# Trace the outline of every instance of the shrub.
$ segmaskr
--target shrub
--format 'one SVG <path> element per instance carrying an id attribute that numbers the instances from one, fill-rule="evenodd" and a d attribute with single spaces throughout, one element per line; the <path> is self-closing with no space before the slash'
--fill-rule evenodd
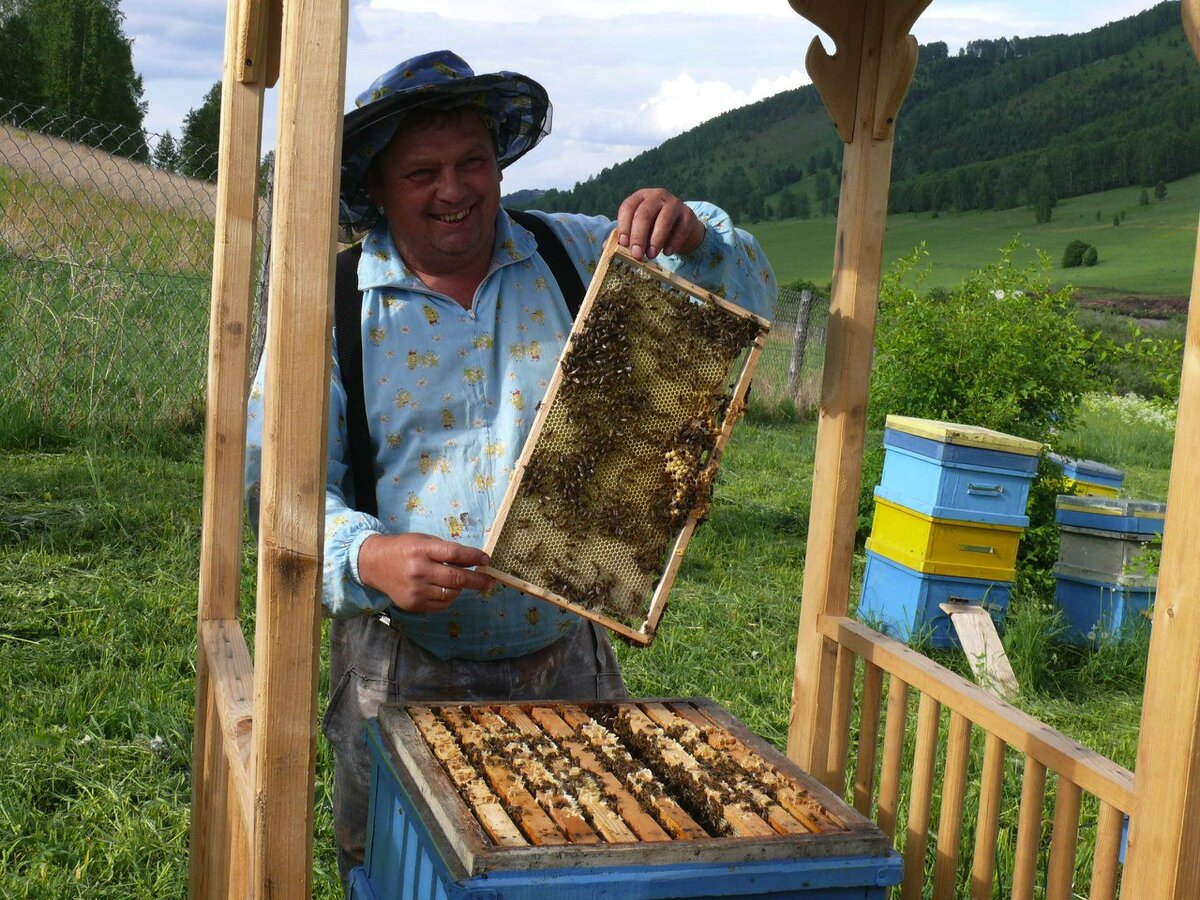
<path id="1" fill-rule="evenodd" d="M 1082 257 L 1082 265 L 1086 267 L 1091 267 L 1098 264 L 1098 250 L 1093 246 L 1088 246 Z"/>
<path id="2" fill-rule="evenodd" d="M 873 424 L 881 425 L 887 414 L 894 413 L 979 425 L 1043 441 L 1054 427 L 1068 427 L 1092 378 L 1086 355 L 1091 343 L 1076 323 L 1070 287 L 1051 291 L 1047 284 L 1048 259 L 1042 254 L 1038 263 L 1021 270 L 1012 263 L 1015 241 L 1000 251 L 1000 261 L 969 275 L 961 285 L 948 292 L 927 293 L 907 281 L 927 255 L 923 246 L 895 264 L 882 283 L 876 356 L 872 376 L 870 413 Z"/>
<path id="3" fill-rule="evenodd" d="M 1076 239 L 1071 241 L 1065 249 L 1061 264 L 1063 268 L 1071 268 L 1078 267 L 1083 264 L 1083 257 L 1091 245 L 1084 241 Z"/>

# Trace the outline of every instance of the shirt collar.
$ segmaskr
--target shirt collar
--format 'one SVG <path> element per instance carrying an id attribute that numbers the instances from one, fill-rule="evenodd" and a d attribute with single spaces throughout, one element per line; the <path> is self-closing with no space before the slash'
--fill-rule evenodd
<path id="1" fill-rule="evenodd" d="M 358 287 L 360 291 L 386 287 L 427 291 L 427 287 L 408 269 L 394 243 L 386 220 L 381 219 L 363 239 L 363 250 L 358 267 Z M 531 233 L 515 223 L 502 208 L 497 214 L 495 243 L 489 273 L 510 264 L 528 259 L 536 250 L 536 240 Z"/>

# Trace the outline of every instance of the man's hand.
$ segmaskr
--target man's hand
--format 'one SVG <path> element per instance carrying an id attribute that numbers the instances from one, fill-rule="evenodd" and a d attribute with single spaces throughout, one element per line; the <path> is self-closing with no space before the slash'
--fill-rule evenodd
<path id="1" fill-rule="evenodd" d="M 492 585 L 493 579 L 483 574 L 471 571 L 467 567 L 489 564 L 489 557 L 480 550 L 421 533 L 407 533 L 398 535 L 373 535 L 365 540 L 360 548 L 358 561 L 359 577 L 364 584 L 387 594 L 398 608 L 411 612 L 437 612 L 446 609 L 463 589 L 485 590 Z"/>
<path id="2" fill-rule="evenodd" d="M 635 258 L 654 258 L 661 252 L 668 254 L 689 253 L 699 247 L 705 237 L 705 227 L 686 204 L 660 187 L 636 191 L 620 205 L 617 218 L 618 243 L 627 248 Z"/>

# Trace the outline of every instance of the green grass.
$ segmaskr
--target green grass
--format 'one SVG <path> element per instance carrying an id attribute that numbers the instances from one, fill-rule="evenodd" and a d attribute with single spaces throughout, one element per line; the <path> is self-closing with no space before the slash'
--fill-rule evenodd
<path id="1" fill-rule="evenodd" d="M 0 457 L 0 896 L 7 898 L 158 898 L 183 896 L 186 884 L 201 466 L 194 442 L 186 452 L 167 457 L 144 452 L 9 453 Z M 725 458 L 710 519 L 694 537 L 656 642 L 648 649 L 618 648 L 633 695 L 702 695 L 715 699 L 780 748 L 785 745 L 808 518 L 816 426 L 751 418 L 738 427 Z M 1047 639 L 1038 604 L 1015 604 L 1007 641 L 1016 666 L 1027 682 L 1020 706 L 1129 768 L 1136 750 L 1144 644 L 1092 653 L 1064 647 Z M 317 898 L 337 897 L 329 806 L 330 760 L 323 740 L 318 764 L 315 881 Z M 243 617 L 249 628 L 254 560 L 246 541 Z M 962 654 L 940 652 L 936 658 L 965 672 Z M 1019 767 L 1010 763 L 1007 779 L 1019 793 Z M 856 592 L 863 559 L 856 558 L 852 594 Z M 1001 847 L 1001 866 L 1012 853 Z"/>
<path id="2" fill-rule="evenodd" d="M 1195 251 L 1196 210 L 1200 203 L 1200 174 L 1169 184 L 1166 200 L 1140 207 L 1138 186 L 1060 200 L 1050 224 L 1036 225 L 1031 208 L 978 212 L 944 212 L 934 219 L 930 213 L 890 215 L 885 246 L 885 267 L 925 241 L 932 259 L 928 286 L 950 287 L 961 282 L 965 275 L 997 257 L 998 249 L 1018 235 L 1030 247 L 1016 257 L 1018 264 L 1033 260 L 1035 247 L 1047 252 L 1055 266 L 1050 278 L 1055 286 L 1070 284 L 1091 295 L 1119 294 L 1180 297 L 1188 295 Z M 805 278 L 821 284 L 830 281 L 834 244 L 835 219 L 827 216 L 804 221 L 764 222 L 751 225 L 782 284 Z M 1065 246 L 1076 237 L 1097 246 L 1101 263 L 1093 268 L 1059 269 Z M 1124 211 L 1126 216 L 1119 228 L 1112 225 L 1113 216 Z"/>

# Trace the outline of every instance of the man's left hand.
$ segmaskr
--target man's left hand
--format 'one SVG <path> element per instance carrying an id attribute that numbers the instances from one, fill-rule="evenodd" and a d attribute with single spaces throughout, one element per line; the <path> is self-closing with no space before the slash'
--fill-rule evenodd
<path id="1" fill-rule="evenodd" d="M 705 237 L 705 226 L 688 206 L 661 187 L 637 190 L 620 205 L 617 218 L 618 243 L 628 249 L 636 259 L 652 258 L 663 252 L 669 255 L 690 253 L 699 247 Z"/>

